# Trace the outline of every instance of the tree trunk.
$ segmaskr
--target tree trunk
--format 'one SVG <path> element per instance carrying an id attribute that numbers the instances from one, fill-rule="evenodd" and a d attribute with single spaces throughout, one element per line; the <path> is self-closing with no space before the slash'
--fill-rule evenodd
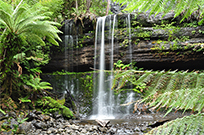
<path id="1" fill-rule="evenodd" d="M 91 5 L 91 0 L 86 0 L 86 13 L 90 13 L 89 9 Z"/>
<path id="2" fill-rule="evenodd" d="M 108 0 L 107 3 L 106 15 L 108 15 L 110 3 L 110 0 Z"/>

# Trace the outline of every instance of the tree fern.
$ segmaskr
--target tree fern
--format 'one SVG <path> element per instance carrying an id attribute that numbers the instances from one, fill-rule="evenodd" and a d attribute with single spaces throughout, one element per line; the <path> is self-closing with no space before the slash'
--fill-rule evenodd
<path id="1" fill-rule="evenodd" d="M 165 123 L 165 124 L 158 127 L 152 130 L 145 135 L 149 135 L 182 135 L 200 135 L 204 134 L 204 114 L 202 113 L 201 113 L 194 115 L 186 116 L 182 118 L 178 118 L 175 120 Z"/>
<path id="2" fill-rule="evenodd" d="M 40 40 L 40 42 L 45 43 L 41 40 L 45 35 L 49 41 L 57 46 L 58 44 L 55 39 L 61 41 L 61 40 L 57 34 L 58 33 L 60 33 L 60 31 L 54 26 L 61 25 L 55 22 L 48 21 L 46 20 L 50 18 L 47 16 L 48 12 L 43 12 L 45 11 L 45 7 L 42 6 L 38 3 L 31 8 L 28 7 L 28 5 L 22 4 L 22 0 L 15 9 L 10 5 L 5 3 L 5 2 L 0 1 L 0 4 L 6 6 L 4 7 L 0 6 L 0 23 L 1 23 L 7 27 L 10 33 L 14 33 L 17 35 L 21 35 L 26 37 L 29 35 L 34 35 L 35 33 L 35 38 Z M 28 40 L 32 39 L 32 37 L 28 37 L 30 38 L 25 38 Z"/>
<path id="3" fill-rule="evenodd" d="M 25 79 L 28 79 L 28 76 L 24 75 L 21 76 L 22 72 L 21 64 L 24 64 L 24 69 L 35 76 L 33 81 L 30 80 L 28 85 L 32 86 L 34 90 L 35 89 L 39 89 L 50 88 L 52 87 L 47 87 L 48 83 L 40 82 L 40 80 L 36 79 L 38 73 L 34 73 L 30 72 L 33 66 L 39 66 L 40 61 L 41 64 L 46 63 L 46 60 L 43 60 L 44 58 L 48 60 L 47 56 L 43 55 L 45 50 L 40 48 L 46 45 L 45 42 L 46 40 L 52 44 L 58 45 L 57 39 L 59 41 L 61 41 L 57 33 L 62 33 L 57 28 L 60 24 L 55 22 L 49 21 L 49 17 L 50 13 L 39 3 L 37 3 L 31 7 L 22 0 L 17 4 L 9 4 L 1 0 L 0 1 L 0 25 L 4 30 L 0 37 L 0 70 L 1 74 L 0 78 L 1 92 L 8 93 L 14 98 L 18 95 L 14 95 L 12 91 L 16 91 L 20 96 L 20 92 L 24 90 L 22 85 L 26 83 Z M 18 54 L 24 54 L 26 57 L 22 60 L 16 61 Z M 35 58 L 39 61 L 35 62 L 28 62 L 29 58 Z M 16 70 L 16 65 L 18 66 L 18 70 Z M 35 83 L 38 82 L 38 85 Z"/>

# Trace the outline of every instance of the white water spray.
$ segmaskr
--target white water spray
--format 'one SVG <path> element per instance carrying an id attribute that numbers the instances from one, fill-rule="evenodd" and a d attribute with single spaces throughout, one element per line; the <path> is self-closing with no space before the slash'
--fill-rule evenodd
<path id="1" fill-rule="evenodd" d="M 130 63 L 132 63 L 132 51 L 131 36 L 131 27 L 130 18 L 130 14 L 128 14 L 127 19 L 127 25 L 129 26 L 127 26 L 129 34 L 128 43 L 129 41 L 129 51 Z M 135 94 L 136 93 L 132 92 L 133 86 L 132 88 L 132 83 L 130 86 L 131 93 L 128 93 L 127 97 L 128 95 L 126 102 L 132 102 L 134 100 L 134 96 Z M 130 114 L 130 111 L 131 105 L 128 105 L 127 108 L 127 114 Z M 132 64 L 130 68 L 131 70 L 132 66 Z"/>
<path id="2" fill-rule="evenodd" d="M 99 74 L 98 81 L 96 81 L 96 75 L 94 75 L 95 77 L 95 82 L 94 81 L 95 89 L 98 91 L 97 96 L 97 100 L 95 104 L 94 102 L 94 109 L 93 114 L 91 117 L 91 119 L 112 119 L 116 118 L 113 115 L 113 93 L 111 90 L 113 73 L 107 78 L 105 76 L 105 71 L 104 73 L 105 67 L 105 24 L 107 16 L 103 17 L 98 18 L 97 23 L 96 30 L 95 49 L 95 61 L 94 68 L 97 68 L 96 64 L 98 61 L 96 60 L 98 55 L 97 50 L 100 47 L 99 71 Z M 111 46 L 111 56 L 110 65 L 113 65 L 113 48 L 114 40 L 112 37 Z M 106 79 L 111 80 L 110 81 L 109 84 L 109 87 L 106 86 Z M 113 31 L 109 30 L 110 34 L 114 34 L 114 29 L 113 27 Z M 112 24 L 111 20 L 110 22 L 109 20 L 109 26 L 113 25 Z M 111 70 L 113 67 L 114 66 L 110 66 Z M 115 22 L 115 21 L 116 20 L 112 21 Z M 102 33 L 97 33 L 100 32 Z M 98 42 L 99 39 L 99 44 Z M 98 82 L 98 86 L 97 83 L 97 82 Z"/>
<path id="3" fill-rule="evenodd" d="M 72 28 L 73 24 L 72 22 L 69 22 L 65 23 L 65 35 L 64 39 L 65 37 L 64 41 L 65 55 L 65 69 L 63 70 L 68 71 L 68 66 L 70 63 L 70 61 L 73 61 L 73 36 L 71 35 L 72 33 Z M 71 82 L 67 81 L 70 79 L 68 79 L 68 75 L 65 75 L 65 91 L 68 90 L 72 90 L 70 86 L 72 84 L 68 84 Z M 72 65 L 70 69 L 72 70 Z"/>

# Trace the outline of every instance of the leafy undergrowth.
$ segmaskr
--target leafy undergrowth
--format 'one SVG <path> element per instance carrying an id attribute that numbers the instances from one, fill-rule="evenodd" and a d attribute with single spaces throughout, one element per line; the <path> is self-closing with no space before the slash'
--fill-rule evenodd
<path id="1" fill-rule="evenodd" d="M 72 111 L 68 108 L 58 102 L 52 98 L 50 97 L 43 97 L 42 99 L 38 99 L 36 102 L 36 107 L 39 108 L 40 108 L 40 110 L 46 114 L 58 112 L 58 113 L 64 115 L 62 116 L 68 119 L 75 118 Z"/>
<path id="2" fill-rule="evenodd" d="M 204 113 L 200 113 L 195 115 L 186 116 L 182 118 L 179 118 L 175 120 L 168 122 L 163 125 L 159 126 L 160 127 L 155 128 L 146 134 L 147 135 L 200 135 L 204 134 Z"/>

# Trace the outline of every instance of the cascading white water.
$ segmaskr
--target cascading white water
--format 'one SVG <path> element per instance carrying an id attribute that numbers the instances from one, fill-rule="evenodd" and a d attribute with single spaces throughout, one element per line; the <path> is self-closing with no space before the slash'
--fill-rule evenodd
<path id="1" fill-rule="evenodd" d="M 128 40 L 129 44 L 129 51 L 130 63 L 132 63 L 132 51 L 131 36 L 131 27 L 130 18 L 130 14 L 128 14 L 126 22 L 128 26 L 127 26 L 129 34 Z M 130 87 L 131 93 L 128 93 L 127 97 L 128 95 L 126 102 L 131 102 L 135 99 L 134 98 L 135 93 L 133 92 L 132 91 L 132 85 L 130 85 Z M 130 114 L 130 111 L 131 105 L 128 105 L 127 108 L 127 114 Z M 131 65 L 130 70 L 132 67 Z"/>
<path id="2" fill-rule="evenodd" d="M 98 18 L 97 21 L 95 37 L 95 50 L 94 69 L 99 69 L 99 73 L 94 75 L 94 89 L 95 93 L 94 96 L 98 98 L 93 102 L 93 115 L 89 118 L 92 119 L 114 119 L 118 112 L 117 109 L 119 109 L 121 104 L 120 97 L 125 97 L 122 95 L 118 95 L 118 96 L 117 100 L 114 100 L 114 95 L 112 89 L 111 91 L 112 84 L 112 80 L 114 76 L 113 74 L 114 50 L 114 34 L 116 19 L 116 15 L 114 15 L 112 19 L 111 16 L 103 17 Z M 131 30 L 130 15 L 129 13 L 126 19 L 126 20 L 128 36 L 129 45 L 129 49 L 128 51 L 130 60 L 128 61 L 132 64 L 132 53 L 131 34 Z M 106 61 L 105 60 L 105 53 L 106 47 L 108 47 L 110 51 L 110 68 L 112 72 L 107 76 L 105 72 L 104 73 Z M 133 92 L 128 92 L 127 95 L 125 102 L 126 103 L 133 101 L 135 93 Z M 108 36 L 111 37 L 110 43 L 105 45 L 105 31 L 106 31 L 106 35 L 110 35 Z M 131 107 L 130 105 L 126 107 L 125 108 L 125 113 L 129 115 Z M 130 86 L 130 91 L 132 88 L 132 86 Z M 108 81 L 108 85 L 107 87 L 107 83 Z M 108 30 L 109 33 L 107 33 Z"/>
<path id="3" fill-rule="evenodd" d="M 105 55 L 104 50 L 105 52 L 104 48 L 105 50 L 104 38 L 105 34 L 104 36 L 105 21 L 106 17 L 101 17 L 103 18 L 99 18 L 99 23 L 101 20 L 102 26 L 101 42 L 100 58 L 99 77 L 99 86 L 98 90 L 99 88 L 98 101 L 98 116 L 96 116 L 100 118 L 101 117 L 107 116 L 107 112 L 108 113 L 106 109 L 104 108 L 105 104 L 104 97 L 105 99 L 104 95 L 105 97 L 104 83 L 105 79 L 104 78 L 105 60 Z"/>
<path id="4" fill-rule="evenodd" d="M 119 95 L 118 98 L 114 96 L 113 90 L 111 90 L 112 84 L 112 80 L 114 76 L 113 71 L 114 56 L 116 56 L 117 51 L 114 45 L 115 41 L 114 40 L 114 36 L 115 26 L 117 22 L 116 19 L 116 15 L 111 16 L 107 16 L 98 18 L 97 21 L 95 37 L 94 67 L 98 72 L 94 73 L 93 83 L 94 87 L 93 102 L 93 109 L 92 116 L 88 117 L 91 119 L 112 119 L 117 118 L 118 114 L 124 113 L 129 114 L 130 106 L 126 107 L 121 107 L 120 104 L 122 104 L 133 101 L 134 93 L 124 94 Z M 65 71 L 72 71 L 73 63 L 73 52 L 74 44 L 73 40 L 79 38 L 72 35 L 72 24 L 65 24 L 65 41 L 64 39 L 65 47 L 65 57 L 66 61 L 65 62 L 66 66 Z M 127 33 L 129 44 L 129 49 L 128 53 L 130 58 L 130 64 L 132 61 L 132 50 L 131 39 L 131 35 L 130 14 L 126 18 L 126 22 L 127 32 L 129 32 L 129 36 Z M 73 90 L 78 86 L 72 85 L 75 83 L 67 77 L 69 76 L 65 76 L 65 85 L 66 89 L 70 91 L 71 94 L 76 95 L 80 94 Z M 112 71 L 108 73 L 104 71 L 106 68 Z M 109 66 L 105 65 L 110 62 Z M 109 59 L 109 62 L 105 61 Z M 76 40 L 76 44 L 78 43 Z"/>
<path id="5" fill-rule="evenodd" d="M 110 107 L 110 113 L 113 114 L 113 108 L 115 107 L 111 107 L 114 106 L 114 100 L 113 102 L 114 99 L 113 94 L 113 90 L 111 90 L 112 86 L 112 82 L 114 77 L 113 76 L 113 64 L 114 60 L 113 62 L 114 56 L 114 35 L 115 25 L 116 19 L 116 15 L 114 15 L 113 18 L 113 23 L 112 27 L 113 25 L 112 30 L 111 32 L 110 30 L 111 34 L 111 53 L 110 66 L 111 74 L 109 80 L 110 80 L 109 89 L 110 89 L 109 93 L 110 91 L 109 96 L 109 101 L 110 105 L 113 105 Z M 111 19 L 109 20 L 111 21 Z M 111 24 L 111 22 L 109 23 Z"/>
<path id="6" fill-rule="evenodd" d="M 95 44 L 95 64 L 94 68 L 97 68 L 96 64 L 97 62 L 96 58 L 98 54 L 99 53 L 100 54 L 99 65 L 99 74 L 98 81 L 97 81 L 95 80 L 97 75 L 95 73 L 94 77 L 95 83 L 94 81 L 95 88 L 98 92 L 97 93 L 97 100 L 95 104 L 94 102 L 94 109 L 93 114 L 91 117 L 91 119 L 114 119 L 113 112 L 113 107 L 114 105 L 113 100 L 114 98 L 113 93 L 111 89 L 112 83 L 113 74 L 111 72 L 111 74 L 108 78 L 104 77 L 106 76 L 104 71 L 105 69 L 105 25 L 107 17 L 105 16 L 106 17 L 101 17 L 97 20 Z M 110 67 L 112 71 L 113 69 L 113 58 L 114 36 L 113 38 L 115 21 L 115 15 L 113 21 L 113 25 L 112 25 L 111 16 L 108 17 L 110 17 L 108 22 L 109 28 L 109 36 L 110 34 L 112 38 L 111 41 L 111 50 Z M 97 52 L 97 49 L 100 47 L 100 51 L 101 52 Z M 108 79 L 109 85 L 108 87 L 106 86 L 107 82 Z M 113 27 L 111 32 L 111 26 L 114 26 Z M 102 33 L 97 33 L 100 32 Z"/>
<path id="7" fill-rule="evenodd" d="M 67 62 L 73 61 L 73 41 L 72 30 L 73 22 L 69 22 L 65 23 L 65 35 L 64 39 L 65 37 L 64 41 L 65 57 L 65 71 L 68 71 L 68 65 L 69 63 Z M 73 90 L 69 87 L 72 86 L 68 83 L 70 83 L 68 80 L 68 75 L 65 75 L 65 91 L 68 90 Z M 71 65 L 71 69 L 72 71 L 72 67 Z M 72 91 L 71 92 L 72 94 Z"/>

